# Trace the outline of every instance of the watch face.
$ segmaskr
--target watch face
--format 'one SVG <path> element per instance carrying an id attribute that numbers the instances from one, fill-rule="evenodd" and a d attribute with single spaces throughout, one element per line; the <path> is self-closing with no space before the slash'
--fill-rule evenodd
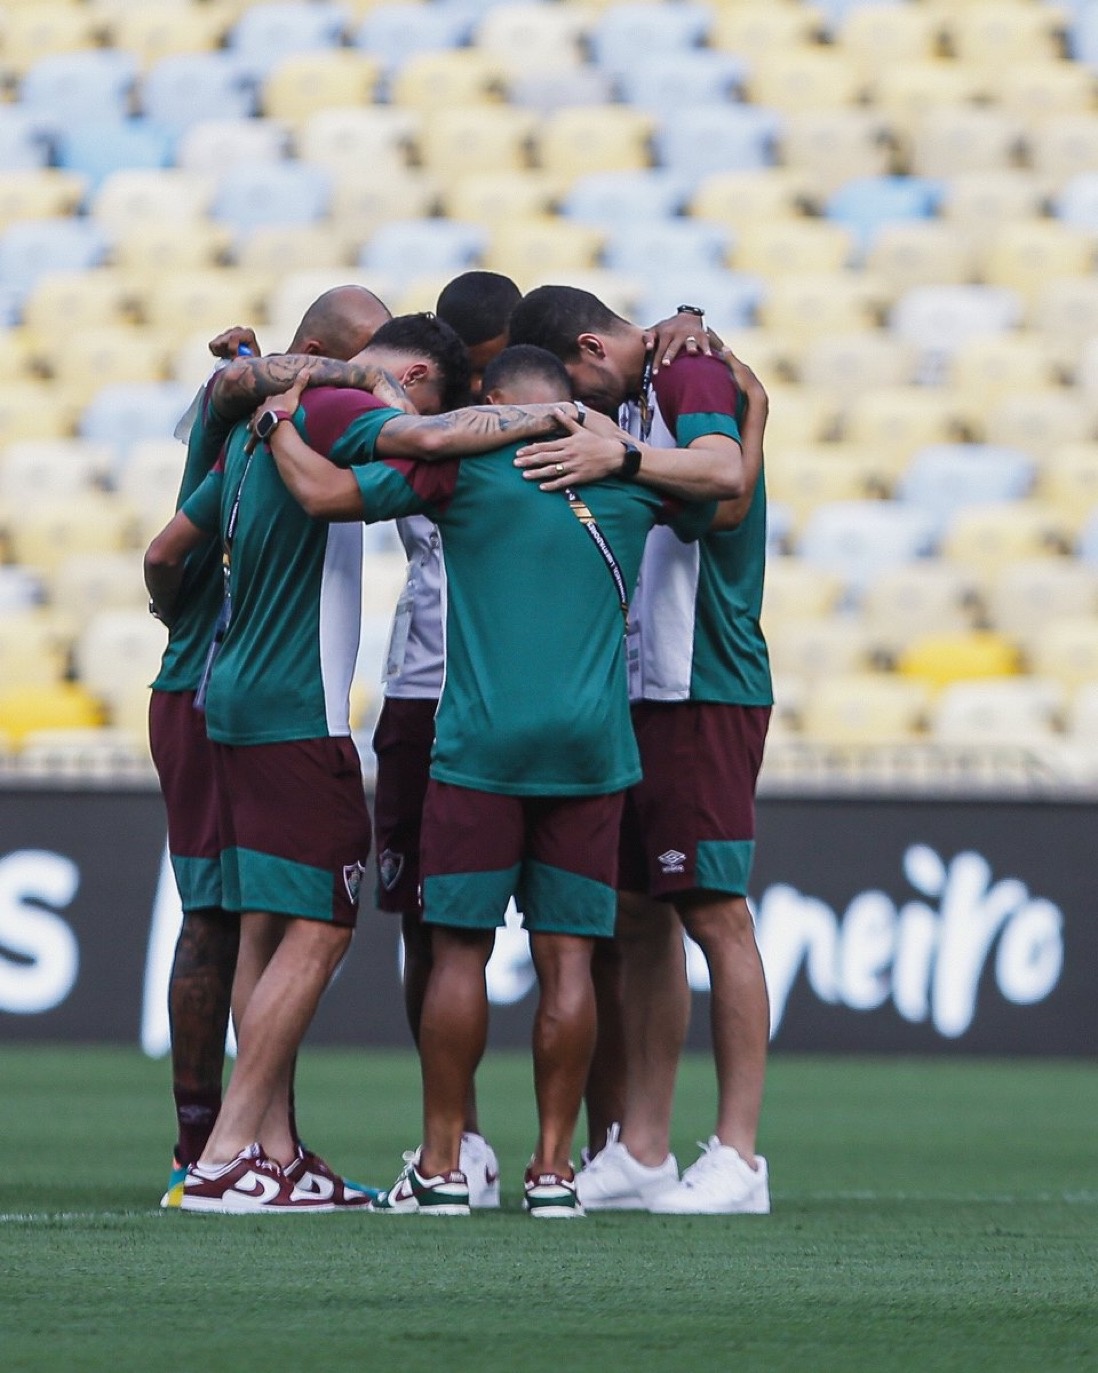
<path id="1" fill-rule="evenodd" d="M 277 422 L 274 413 L 270 411 L 265 411 L 261 413 L 256 422 L 255 431 L 259 438 L 265 440 L 268 438 L 275 427 Z"/>

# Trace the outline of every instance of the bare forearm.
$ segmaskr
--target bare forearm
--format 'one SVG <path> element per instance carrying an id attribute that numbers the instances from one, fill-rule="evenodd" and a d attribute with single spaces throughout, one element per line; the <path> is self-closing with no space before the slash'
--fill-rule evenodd
<path id="1" fill-rule="evenodd" d="M 332 521 L 349 521 L 363 518 L 362 504 L 357 482 L 349 471 L 337 467 L 305 442 L 289 422 L 278 425 L 271 435 L 269 444 L 280 474 L 288 490 L 310 517 Z"/>
<path id="2" fill-rule="evenodd" d="M 400 384 L 383 369 L 372 364 L 293 354 L 278 354 L 263 358 L 236 358 L 218 373 L 211 401 L 219 414 L 232 421 L 242 419 L 266 399 L 287 392 L 304 372 L 309 386 L 327 386 L 372 391 L 386 387 L 402 395 Z"/>
<path id="3" fill-rule="evenodd" d="M 640 444 L 642 459 L 635 481 L 682 500 L 735 500 L 743 495 L 746 480 L 743 450 L 737 444 L 730 440 L 717 446 L 698 445 L 682 449 L 666 449 Z"/>
<path id="4" fill-rule="evenodd" d="M 424 460 L 454 458 L 482 453 L 515 443 L 552 434 L 558 430 L 562 413 L 575 418 L 577 408 L 570 402 L 523 406 L 489 406 L 473 407 L 429 417 L 401 416 L 392 418 L 382 429 L 376 443 L 376 454 L 385 457 L 399 457 Z"/>

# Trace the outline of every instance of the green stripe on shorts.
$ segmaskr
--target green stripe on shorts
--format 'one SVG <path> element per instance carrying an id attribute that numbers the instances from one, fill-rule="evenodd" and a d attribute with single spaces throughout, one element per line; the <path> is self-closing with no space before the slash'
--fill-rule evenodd
<path id="1" fill-rule="evenodd" d="M 526 928 L 532 932 L 564 934 L 586 937 L 611 937 L 614 932 L 617 898 L 614 889 L 598 881 L 532 860 L 524 863 L 518 897 Z"/>
<path id="2" fill-rule="evenodd" d="M 695 874 L 697 889 L 742 896 L 746 895 L 753 861 L 755 843 L 753 839 L 732 841 L 698 841 Z"/>
<path id="3" fill-rule="evenodd" d="M 235 901 L 227 908 L 250 912 L 266 912 L 293 917 L 329 922 L 333 919 L 334 881 L 333 872 L 240 847 L 223 851 L 223 870 L 226 901 Z M 236 891 L 225 867 L 231 874 L 235 869 Z"/>
<path id="4" fill-rule="evenodd" d="M 428 875 L 423 882 L 423 919 L 425 923 L 470 929 L 492 929 L 504 926 L 506 909 L 518 883 L 520 868 L 517 864 L 505 869 L 453 874 Z"/>
<path id="5" fill-rule="evenodd" d="M 170 860 L 180 896 L 182 910 L 189 912 L 222 907 L 222 880 L 220 859 L 171 856 Z"/>

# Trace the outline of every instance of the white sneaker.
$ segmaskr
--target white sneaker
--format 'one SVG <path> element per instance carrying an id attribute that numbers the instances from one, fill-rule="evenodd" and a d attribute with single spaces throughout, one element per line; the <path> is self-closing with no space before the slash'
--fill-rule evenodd
<path id="1" fill-rule="evenodd" d="M 770 1214 L 767 1161 L 759 1155 L 757 1170 L 751 1168 L 733 1147 L 725 1145 L 714 1135 L 703 1145 L 701 1157 L 685 1171 L 678 1185 L 656 1198 L 648 1208 L 658 1214 Z"/>
<path id="2" fill-rule="evenodd" d="M 469 1205 L 474 1209 L 491 1209 L 500 1207 L 500 1172 L 498 1159 L 494 1151 L 482 1135 L 467 1132 L 462 1135 L 459 1158 L 459 1167 L 468 1180 L 469 1192 Z"/>
<path id="3" fill-rule="evenodd" d="M 620 1139 L 620 1125 L 614 1124 L 609 1128 L 606 1146 L 585 1164 L 576 1180 L 578 1198 L 584 1208 L 592 1210 L 649 1210 L 654 1199 L 678 1185 L 678 1168 L 674 1155 L 670 1155 L 658 1166 L 644 1165 L 635 1160 Z"/>

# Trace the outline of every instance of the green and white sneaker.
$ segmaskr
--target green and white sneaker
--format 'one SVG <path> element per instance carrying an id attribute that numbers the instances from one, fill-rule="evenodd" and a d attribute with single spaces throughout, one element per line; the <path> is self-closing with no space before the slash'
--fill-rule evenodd
<path id="1" fill-rule="evenodd" d="M 440 1216 L 468 1216 L 470 1212 L 468 1183 L 464 1173 L 454 1170 L 432 1177 L 424 1177 L 418 1170 L 421 1149 L 404 1153 L 405 1165 L 393 1186 L 379 1195 L 366 1209 L 373 1213 L 398 1214 L 418 1214 Z"/>
<path id="2" fill-rule="evenodd" d="M 574 1170 L 567 1176 L 552 1172 L 536 1173 L 528 1166 L 524 1178 L 524 1208 L 533 1218 L 550 1219 L 573 1219 L 585 1217 L 585 1211 L 577 1195 Z"/>
<path id="3" fill-rule="evenodd" d="M 181 1207 L 184 1190 L 184 1182 L 187 1171 L 187 1165 L 180 1162 L 178 1156 L 173 1152 L 172 1161 L 167 1189 L 160 1201 L 160 1207 L 164 1209 L 173 1209 Z"/>

